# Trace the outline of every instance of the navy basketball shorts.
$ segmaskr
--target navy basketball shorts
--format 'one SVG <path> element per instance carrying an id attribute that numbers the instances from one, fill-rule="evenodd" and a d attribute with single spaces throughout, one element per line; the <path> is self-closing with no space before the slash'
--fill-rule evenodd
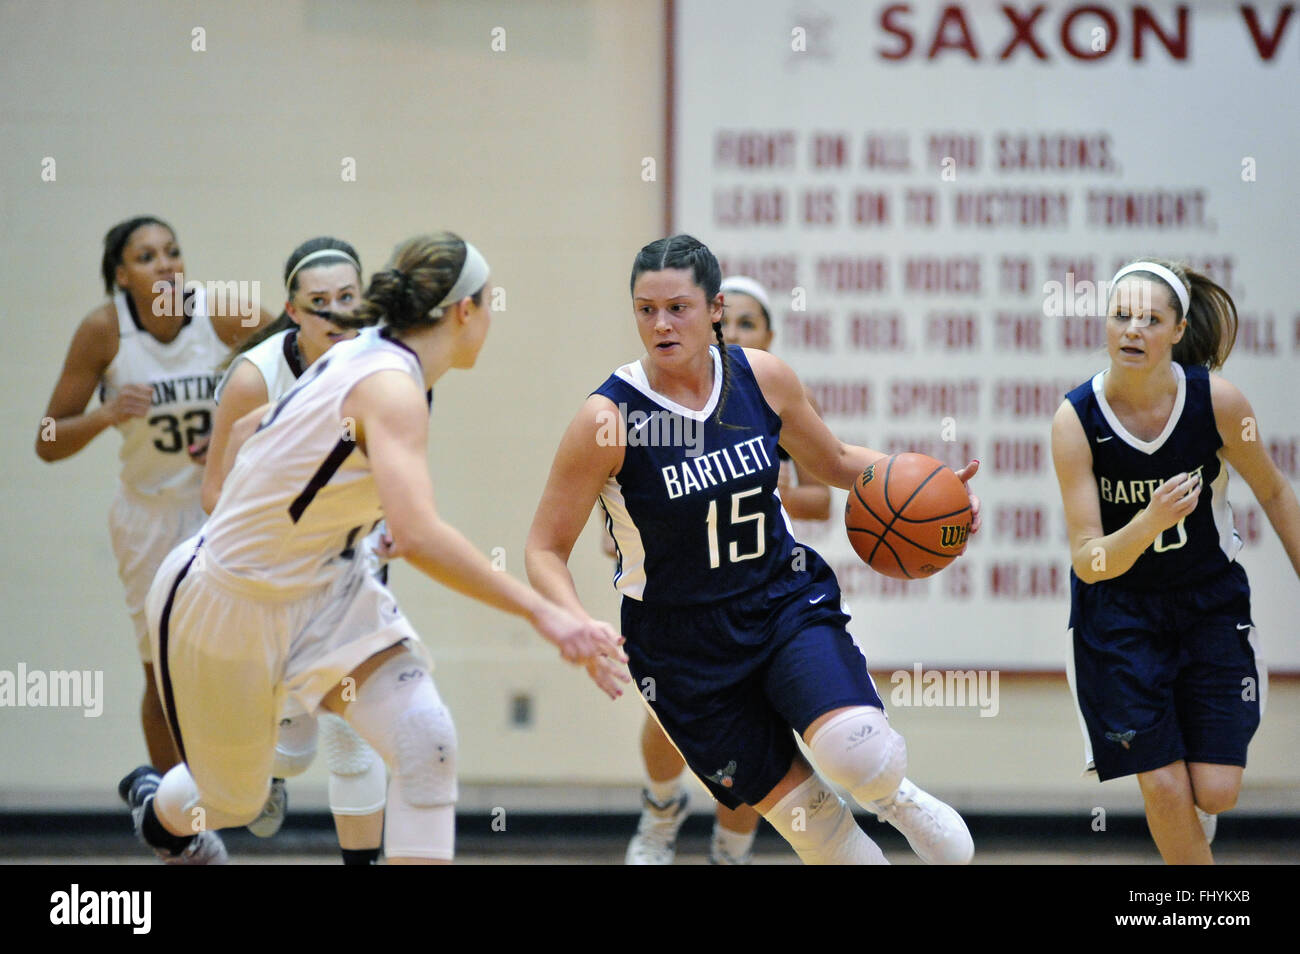
<path id="1" fill-rule="evenodd" d="M 1192 586 L 1159 592 L 1129 591 L 1108 581 L 1090 585 L 1073 578 L 1071 621 L 1076 693 L 1099 779 L 1105 780 L 1148 771 L 1179 761 L 1245 766 L 1248 744 L 1259 724 L 1266 677 L 1257 666 L 1247 577 L 1244 569 L 1235 562 L 1226 571 Z"/>
<path id="2" fill-rule="evenodd" d="M 884 707 L 868 674 L 866 661 L 845 628 L 849 618 L 841 609 L 841 592 L 832 571 L 809 549 L 809 567 L 722 602 L 690 606 L 659 606 L 625 598 L 622 605 L 622 631 L 634 683 L 689 766 L 719 802 L 730 808 L 760 802 L 788 772 L 798 749 L 793 732 L 801 733 L 823 713 L 845 706 Z"/>

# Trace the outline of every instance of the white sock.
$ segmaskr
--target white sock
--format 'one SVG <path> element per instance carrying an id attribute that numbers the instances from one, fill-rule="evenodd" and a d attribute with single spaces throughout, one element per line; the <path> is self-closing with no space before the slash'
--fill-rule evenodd
<path id="1" fill-rule="evenodd" d="M 732 858 L 741 859 L 750 853 L 756 837 L 756 830 L 745 833 L 735 832 L 723 827 L 715 821 L 713 836 L 713 843 L 724 853 Z"/>

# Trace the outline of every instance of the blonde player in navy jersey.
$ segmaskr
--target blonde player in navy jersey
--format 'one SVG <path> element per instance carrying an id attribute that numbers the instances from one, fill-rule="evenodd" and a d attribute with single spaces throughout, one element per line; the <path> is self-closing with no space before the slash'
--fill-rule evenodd
<path id="1" fill-rule="evenodd" d="M 276 401 L 294 386 L 305 370 L 339 341 L 354 337 L 357 330 L 341 328 L 328 318 L 329 314 L 351 314 L 361 302 L 361 267 L 356 251 L 349 243 L 330 237 L 317 237 L 301 244 L 289 257 L 284 270 L 287 305 L 279 318 L 242 344 L 232 356 L 217 391 L 218 405 L 213 425 L 210 460 L 222 462 L 234 422 L 269 401 Z M 341 719 L 327 712 L 318 719 L 291 704 L 280 719 L 271 792 L 261 816 L 248 826 L 259 837 L 271 837 L 282 825 L 289 802 L 284 779 L 304 772 L 315 758 L 319 736 L 329 769 L 329 801 L 345 865 L 375 864 L 383 841 L 383 811 L 387 782 L 383 760 Z M 225 470 L 216 462 L 206 469 L 202 490 L 204 510 L 210 513 L 217 502 Z M 355 572 L 374 572 L 376 539 L 383 530 L 378 530 L 355 545 Z"/>
<path id="2" fill-rule="evenodd" d="M 646 354 L 612 374 L 585 403 L 562 439 L 528 538 L 526 555 L 529 578 L 542 593 L 586 619 L 566 561 L 598 498 L 618 547 L 615 581 L 622 594 L 622 630 L 634 684 L 686 761 L 719 801 L 731 808 L 748 803 L 764 816 L 807 863 L 888 863 L 826 780 L 847 789 L 862 806 L 902 830 L 919 856 L 929 863 L 967 864 L 974 853 L 970 835 L 958 813 L 905 778 L 906 745 L 889 725 L 861 654 L 847 632 L 837 580 L 821 556 L 795 543 L 776 492 L 779 478 L 778 443 L 821 481 L 846 488 L 883 453 L 838 442 L 809 403 L 803 386 L 787 365 L 764 351 L 725 346 L 720 333 L 723 304 L 718 260 L 691 236 L 678 235 L 646 245 L 634 261 L 631 280 L 633 311 Z M 588 666 L 596 680 L 610 678 L 617 665 L 602 656 Z M 809 744 L 817 770 L 798 752 L 793 731 Z M 957 475 L 968 480 L 979 466 L 974 461 Z"/>
<path id="3" fill-rule="evenodd" d="M 351 572 L 353 546 L 382 516 L 392 537 L 388 556 L 403 557 L 432 578 L 505 612 L 524 617 L 572 663 L 625 659 L 613 628 L 571 614 L 502 572 L 437 514 L 428 465 L 428 389 L 451 368 L 472 368 L 489 329 L 488 265 L 478 251 L 454 235 L 443 233 L 408 240 L 396 250 L 392 267 L 373 276 L 358 314 L 333 316 L 340 327 L 365 327 L 356 338 L 336 344 L 273 407 L 250 416 L 258 428 L 248 437 L 244 418 L 234 426 L 226 459 L 232 462 L 213 512 L 195 538 L 168 554 L 149 593 L 147 611 L 165 709 L 184 761 L 161 778 L 143 766 L 120 784 L 141 837 L 168 861 L 199 852 L 220 861 L 203 843 L 215 829 L 246 824 L 259 814 L 267 798 L 280 712 L 287 695 L 309 714 L 322 709 L 342 715 L 392 769 L 385 822 L 385 852 L 390 863 L 449 862 L 453 856 L 456 748 L 455 727 L 432 682 L 430 663 L 390 591 L 372 574 Z M 610 696 L 618 694 L 616 675 L 601 672 L 596 680 Z"/>
<path id="4" fill-rule="evenodd" d="M 636 834 L 629 843 L 625 861 L 629 864 L 671 864 L 675 857 L 677 835 L 686 818 L 688 797 L 681 784 L 686 763 L 653 717 L 647 714 L 641 733 L 641 749 L 648 780 L 642 795 L 643 807 Z M 766 290 L 754 279 L 744 276 L 727 276 L 719 286 L 725 301 L 720 329 L 725 344 L 768 351 L 774 338 L 770 303 Z M 718 802 L 715 812 L 715 821 L 708 858 L 712 864 L 748 864 L 752 859 L 752 848 L 761 816 L 745 804 L 733 810 Z M 789 455 L 778 446 L 778 456 L 781 461 L 778 488 L 785 511 L 794 520 L 824 521 L 830 517 L 830 493 L 826 485 L 789 459 Z M 613 538 L 605 534 L 610 557 L 615 556 Z"/>
<path id="5" fill-rule="evenodd" d="M 1209 846 L 1217 815 L 1236 805 L 1248 747 L 1262 714 L 1267 675 L 1257 658 L 1247 575 L 1235 558 L 1241 545 L 1226 498 L 1229 463 L 1250 486 L 1300 576 L 1300 510 L 1295 493 L 1266 453 L 1248 401 L 1238 388 L 1210 371 L 1223 366 L 1234 343 L 1238 315 L 1229 294 L 1207 277 L 1178 263 L 1145 259 L 1120 269 L 1112 282 L 1107 318 L 1109 367 L 1070 392 L 1055 416 L 1052 434 L 1053 456 L 1062 494 L 1072 557 L 1072 680 L 1085 733 L 1087 761 L 1102 780 L 1136 774 L 1142 792 L 1150 831 L 1165 862 L 1173 864 L 1213 863 Z"/>
<path id="6" fill-rule="evenodd" d="M 165 770 L 178 760 L 157 695 L 144 615 L 145 596 L 160 562 L 172 548 L 195 532 L 203 518 L 199 495 L 202 462 L 210 430 L 218 365 L 226 353 L 269 315 L 212 314 L 202 286 L 186 292 L 178 310 L 175 285 L 185 271 L 181 250 L 173 229 L 157 218 L 143 215 L 114 225 L 105 236 L 101 270 L 109 301 L 89 312 L 77 329 L 45 413 L 53 428 L 42 426 L 35 446 L 39 458 L 51 462 L 75 455 L 103 430 L 114 426 L 122 433 L 120 485 L 110 512 L 110 533 L 146 679 L 140 715 L 150 760 Z M 101 406 L 85 410 L 97 390 Z"/>

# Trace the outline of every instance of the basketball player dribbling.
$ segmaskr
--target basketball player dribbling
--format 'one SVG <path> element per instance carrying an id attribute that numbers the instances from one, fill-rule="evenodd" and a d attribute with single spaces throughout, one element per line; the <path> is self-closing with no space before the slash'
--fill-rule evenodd
<path id="1" fill-rule="evenodd" d="M 563 437 L 529 535 L 526 553 L 528 576 L 539 591 L 586 619 L 567 564 L 572 547 L 599 498 L 618 548 L 615 582 L 622 594 L 622 629 L 634 684 L 686 761 L 718 800 L 729 807 L 752 805 L 808 863 L 888 863 L 826 780 L 842 786 L 865 808 L 898 827 L 927 863 L 968 864 L 974 852 L 969 832 L 957 812 L 905 779 L 906 745 L 889 725 L 862 655 L 848 634 L 837 580 L 819 555 L 794 543 L 777 495 L 779 442 L 820 481 L 847 489 L 882 453 L 839 443 L 809 404 L 802 384 L 785 363 L 765 352 L 725 346 L 719 334 L 723 305 L 719 264 L 707 247 L 687 235 L 651 242 L 635 258 L 631 281 L 633 311 L 646 355 L 618 369 L 585 403 Z M 594 678 L 617 667 L 607 656 L 588 664 Z M 808 743 L 818 771 L 798 752 L 792 730 Z M 979 466 L 973 462 L 957 476 L 967 481 Z M 659 440 L 642 436 L 653 423 Z"/>
<path id="2" fill-rule="evenodd" d="M 688 798 L 681 781 L 686 764 L 652 715 L 647 714 L 641 733 L 641 751 L 646 770 L 646 784 L 642 794 L 643 807 L 636 834 L 629 844 L 625 859 L 628 864 L 671 864 L 675 857 L 677 835 L 686 818 Z M 770 302 L 766 290 L 756 281 L 745 276 L 727 276 L 719 287 L 725 298 L 721 329 L 725 344 L 768 351 L 774 338 Z M 830 494 L 827 486 L 789 459 L 789 455 L 778 446 L 780 465 L 778 488 L 782 505 L 792 520 L 825 521 L 830 516 Z M 749 864 L 760 816 L 747 804 L 731 810 L 720 802 L 716 805 L 714 827 L 709 850 L 710 864 Z M 615 556 L 613 539 L 605 534 L 609 556 Z"/>

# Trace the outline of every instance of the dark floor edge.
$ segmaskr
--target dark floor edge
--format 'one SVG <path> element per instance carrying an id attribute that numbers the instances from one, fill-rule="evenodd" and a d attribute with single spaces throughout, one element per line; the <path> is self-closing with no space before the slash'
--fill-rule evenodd
<path id="1" fill-rule="evenodd" d="M 463 843 L 505 844 L 504 834 L 561 844 L 624 841 L 635 831 L 638 817 L 635 813 L 511 813 L 507 816 L 488 813 L 462 813 L 457 816 L 457 840 Z M 1109 812 L 1102 830 L 1094 827 L 1099 822 L 1087 814 L 969 814 L 963 815 L 976 841 L 1007 841 L 1029 846 L 1095 840 L 1100 833 L 1119 838 L 1146 841 L 1150 839 L 1144 815 Z M 11 856 L 69 842 L 130 837 L 130 816 L 122 812 L 0 812 L 0 855 Z M 1229 841 L 1300 842 L 1300 815 L 1231 814 L 1220 819 L 1216 844 Z M 239 829 L 228 834 L 251 849 L 277 852 L 333 838 L 333 821 L 325 811 L 291 814 L 280 834 L 269 840 L 258 839 Z M 707 838 L 712 830 L 712 816 L 699 812 L 688 817 L 681 834 L 686 839 Z M 858 820 L 874 837 L 879 831 L 885 839 L 896 834 L 866 813 L 859 813 Z M 779 836 L 766 824 L 760 831 L 760 840 L 780 844 Z"/>

